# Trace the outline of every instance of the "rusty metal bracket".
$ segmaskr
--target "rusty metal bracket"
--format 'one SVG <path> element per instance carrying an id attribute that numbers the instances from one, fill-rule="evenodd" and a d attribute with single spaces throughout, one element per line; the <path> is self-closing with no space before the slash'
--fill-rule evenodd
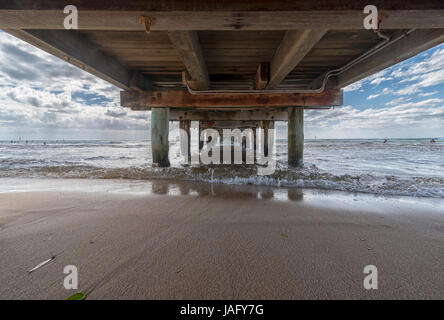
<path id="1" fill-rule="evenodd" d="M 382 21 L 382 16 L 381 12 L 378 11 L 378 15 L 377 28 L 372 30 L 376 33 L 379 33 L 380 31 L 380 25 Z"/>
<path id="2" fill-rule="evenodd" d="M 139 23 L 144 25 L 146 33 L 150 33 L 151 26 L 154 24 L 155 20 L 155 19 L 150 17 L 144 16 L 140 16 L 139 19 Z"/>

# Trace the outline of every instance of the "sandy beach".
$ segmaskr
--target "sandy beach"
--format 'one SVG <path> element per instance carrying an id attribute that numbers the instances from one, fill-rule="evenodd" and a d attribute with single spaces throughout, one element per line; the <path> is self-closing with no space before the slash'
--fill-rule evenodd
<path id="1" fill-rule="evenodd" d="M 64 299 L 78 291 L 85 292 L 88 299 L 406 299 L 444 298 L 444 200 L 438 199 L 391 197 L 302 189 L 289 189 L 253 186 L 216 185 L 188 182 L 55 179 L 3 179 L 0 193 L 0 299 Z M 70 292 L 63 287 L 63 267 L 74 264 L 79 270 L 79 290 Z M 378 269 L 378 290 L 364 290 L 365 265 L 375 265 Z M 31 273 L 27 271 L 54 255 L 53 261 Z"/>

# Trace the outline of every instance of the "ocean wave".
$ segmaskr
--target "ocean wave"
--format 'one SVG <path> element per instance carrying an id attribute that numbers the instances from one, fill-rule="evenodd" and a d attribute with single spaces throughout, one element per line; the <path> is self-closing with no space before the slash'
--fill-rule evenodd
<path id="1" fill-rule="evenodd" d="M 111 158 L 107 156 L 93 156 L 95 157 L 90 157 L 84 159 L 86 160 L 106 160 Z"/>
<path id="2" fill-rule="evenodd" d="M 0 177 L 51 178 L 117 179 L 134 179 L 138 180 L 153 179 L 168 179 L 194 181 L 240 185 L 260 185 L 280 187 L 308 188 L 389 195 L 444 198 L 444 179 L 440 177 L 401 177 L 390 175 L 378 176 L 366 173 L 358 175 L 348 174 L 336 175 L 321 170 L 314 165 L 308 165 L 298 168 L 288 168 L 284 165 L 280 164 L 274 174 L 267 176 L 257 176 L 257 168 L 253 165 L 224 165 L 202 166 L 183 166 L 166 168 L 140 167 L 112 168 L 105 168 L 88 165 L 63 165 L 30 167 L 11 170 L 0 170 Z"/>
<path id="3" fill-rule="evenodd" d="M 401 140 L 390 139 L 385 145 L 379 140 L 328 140 L 306 141 L 304 153 L 304 166 L 300 168 L 287 167 L 287 145 L 285 141 L 276 143 L 277 155 L 277 171 L 271 176 L 258 176 L 256 166 L 250 165 L 181 166 L 180 145 L 176 142 L 170 141 L 170 159 L 172 168 L 153 168 L 149 165 L 152 161 L 150 144 L 146 141 L 46 141 L 46 146 L 40 141 L 14 143 L 0 141 L 0 177 L 33 177 L 107 179 L 163 179 L 201 181 L 213 183 L 263 185 L 281 187 L 310 188 L 392 195 L 444 198 L 444 176 L 443 172 L 444 140 L 431 145 L 427 139 Z"/>

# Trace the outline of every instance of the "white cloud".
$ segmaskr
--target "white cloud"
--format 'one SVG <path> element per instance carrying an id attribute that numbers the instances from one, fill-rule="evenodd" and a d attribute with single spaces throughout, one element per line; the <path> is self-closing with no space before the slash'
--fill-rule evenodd
<path id="1" fill-rule="evenodd" d="M 146 112 L 137 112 L 120 107 L 120 100 L 118 88 L 34 47 L 3 32 L 0 32 L 0 121 L 2 128 L 9 126 L 32 128 L 54 128 L 80 130 L 140 130 L 147 131 L 148 119 Z"/>
<path id="2" fill-rule="evenodd" d="M 392 93 L 392 89 L 388 88 L 387 86 L 386 88 L 384 88 L 382 92 L 384 95 L 391 94 Z"/>
<path id="3" fill-rule="evenodd" d="M 348 86 L 343 89 L 345 91 L 343 92 L 348 92 L 355 91 L 361 88 L 362 84 L 362 83 L 363 82 L 360 81 L 356 82 Z"/>
<path id="4" fill-rule="evenodd" d="M 372 108 L 361 110 L 349 105 L 348 106 L 338 107 L 333 110 L 321 111 L 307 111 L 306 122 L 306 127 L 313 131 L 327 129 L 331 132 L 343 132 L 344 137 L 350 137 L 350 132 L 356 133 L 357 127 L 364 136 L 376 136 L 382 132 L 394 129 L 412 133 L 412 128 L 424 128 L 422 133 L 426 136 L 431 136 L 435 133 L 442 136 L 444 128 L 444 99 L 429 99 L 416 102 L 408 102 L 394 107 Z"/>
<path id="5" fill-rule="evenodd" d="M 407 68 L 403 69 L 401 68 L 397 69 L 391 73 L 391 76 L 398 78 L 404 78 L 400 81 L 401 83 L 408 82 L 413 82 L 412 84 L 397 91 L 396 95 L 410 95 L 421 92 L 425 88 L 437 85 L 444 83 L 444 48 L 440 48 L 433 53 L 433 54 L 422 61 L 421 62 L 409 64 Z"/>
<path id="6" fill-rule="evenodd" d="M 374 94 L 369 96 L 368 95 L 367 100 L 370 100 L 376 98 L 380 96 L 380 94 Z"/>
<path id="7" fill-rule="evenodd" d="M 370 81 L 370 85 L 371 84 L 377 85 L 376 86 L 385 81 L 388 81 L 394 79 L 391 77 L 378 77 L 374 79 L 375 80 Z"/>
<path id="8" fill-rule="evenodd" d="M 418 95 L 421 97 L 425 97 L 437 94 L 439 92 L 437 91 L 432 91 L 434 92 L 419 93 Z"/>
<path id="9" fill-rule="evenodd" d="M 405 101 L 411 100 L 409 99 L 411 98 L 401 97 L 399 98 L 397 98 L 390 101 L 385 104 L 387 106 L 392 106 L 397 105 Z"/>

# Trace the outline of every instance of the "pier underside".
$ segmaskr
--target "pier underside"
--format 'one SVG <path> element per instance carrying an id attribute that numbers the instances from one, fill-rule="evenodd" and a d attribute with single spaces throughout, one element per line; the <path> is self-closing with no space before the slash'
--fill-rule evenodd
<path id="1" fill-rule="evenodd" d="M 151 136 L 153 148 L 153 162 L 160 166 L 168 166 L 168 139 L 169 121 L 179 121 L 181 129 L 189 136 L 190 121 L 200 121 L 200 127 L 221 130 L 225 128 L 253 129 L 262 128 L 266 135 L 274 126 L 274 121 L 288 121 L 288 162 L 295 165 L 302 164 L 304 109 L 326 109 L 343 104 L 342 88 L 443 42 L 444 38 L 444 2 L 440 0 L 417 0 L 372 1 L 378 10 L 379 32 L 364 29 L 363 21 L 366 15 L 362 12 L 368 1 L 323 0 L 303 1 L 204 1 L 74 0 L 69 2 L 78 8 L 78 30 L 64 30 L 65 1 L 0 0 L 0 28 L 9 33 L 121 88 L 121 105 L 135 110 L 151 110 Z"/>

